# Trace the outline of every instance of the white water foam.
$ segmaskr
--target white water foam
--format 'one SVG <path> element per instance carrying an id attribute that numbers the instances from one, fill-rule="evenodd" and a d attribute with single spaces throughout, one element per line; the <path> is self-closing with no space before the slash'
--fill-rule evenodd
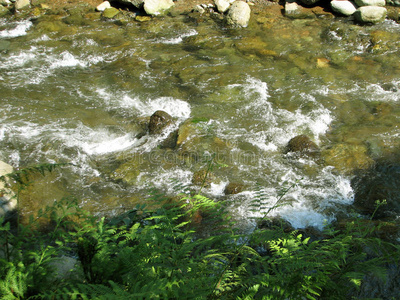
<path id="1" fill-rule="evenodd" d="M 154 187 L 165 191 L 169 194 L 176 195 L 177 193 L 184 192 L 184 190 L 177 190 L 173 183 L 175 181 L 180 183 L 184 187 L 190 185 L 193 172 L 176 167 L 166 171 L 161 169 L 157 171 L 153 172 L 141 172 L 137 178 L 137 182 L 144 182 L 144 184 L 137 186 L 142 189 L 147 189 L 150 187 Z"/>
<path id="2" fill-rule="evenodd" d="M 7 29 L 0 31 L 0 38 L 13 38 L 26 35 L 28 30 L 30 29 L 32 25 L 33 25 L 31 21 L 27 20 L 23 21 L 21 21 L 11 24 L 16 26 L 10 29 Z"/>
<path id="3" fill-rule="evenodd" d="M 64 51 L 61 53 L 54 53 L 53 50 L 42 46 L 31 46 L 30 49 L 11 54 L 7 57 L 0 57 L 0 68 L 7 78 L 11 86 L 19 86 L 29 84 L 39 84 L 46 78 L 52 75 L 57 69 L 68 68 L 87 68 L 103 61 L 104 57 L 103 56 L 93 55 L 87 53 L 83 53 L 79 56 L 73 54 L 68 51 Z"/>
<path id="4" fill-rule="evenodd" d="M 157 40 L 161 43 L 166 44 L 177 44 L 182 43 L 184 38 L 197 35 L 198 33 L 196 30 L 192 29 L 187 32 L 180 34 L 176 37 L 172 38 L 164 38 Z"/>
<path id="5" fill-rule="evenodd" d="M 247 142 L 258 148 L 262 152 L 253 154 L 253 164 L 241 165 L 241 160 L 234 162 L 239 168 L 254 180 L 258 177 L 262 178 L 266 177 L 262 189 L 269 199 L 268 205 L 273 205 L 278 199 L 277 188 L 299 182 L 299 184 L 285 195 L 285 199 L 294 201 L 292 206 L 284 206 L 272 211 L 271 216 L 278 215 L 290 222 L 296 228 L 311 226 L 321 229 L 327 222 L 331 222 L 334 218 L 334 213 L 336 205 L 347 205 L 353 202 L 353 191 L 350 184 L 350 180 L 334 173 L 331 167 L 320 167 L 311 159 L 283 155 L 282 149 L 290 139 L 297 135 L 305 133 L 318 143 L 321 136 L 325 134 L 333 120 L 331 113 L 311 94 L 298 93 L 294 100 L 300 103 L 300 108 L 293 111 L 275 107 L 272 103 L 269 89 L 266 83 L 258 79 L 248 78 L 245 83 L 232 85 L 230 88 L 243 89 L 239 96 L 244 105 L 236 110 L 243 120 L 250 119 L 254 122 L 238 122 L 234 116 L 230 122 L 218 122 L 221 127 L 217 133 L 225 140 L 236 139 Z M 256 193 L 250 190 L 230 197 L 243 204 L 236 211 L 245 219 L 251 215 L 261 217 L 264 212 L 255 215 L 249 211 L 249 206 L 252 200 L 256 198 Z M 316 170 L 310 176 L 303 170 L 309 168 Z M 271 174 L 265 175 L 265 170 L 273 170 Z M 315 93 L 327 93 L 326 89 Z M 237 149 L 240 155 L 244 150 Z M 302 109 L 303 104 L 307 109 Z"/>
<path id="6" fill-rule="evenodd" d="M 142 116 L 148 116 L 152 115 L 155 111 L 159 110 L 163 110 L 169 114 L 173 117 L 183 120 L 189 118 L 191 113 L 191 109 L 190 104 L 182 100 L 169 97 L 161 97 L 153 99 L 147 99 L 143 100 L 138 97 L 129 94 L 125 92 L 110 92 L 105 89 L 100 88 L 95 90 L 97 94 L 110 109 L 114 109 L 118 108 L 123 109 L 131 109 L 136 112 L 137 115 Z"/>
<path id="7" fill-rule="evenodd" d="M 76 128 L 67 130 L 60 130 L 55 134 L 59 139 L 63 140 L 66 146 L 79 148 L 88 155 L 102 155 L 114 152 L 118 152 L 129 148 L 133 146 L 137 143 L 137 139 L 130 134 L 124 133 L 117 134 L 112 132 L 106 128 L 101 128 L 93 129 L 83 125 L 81 125 Z"/>

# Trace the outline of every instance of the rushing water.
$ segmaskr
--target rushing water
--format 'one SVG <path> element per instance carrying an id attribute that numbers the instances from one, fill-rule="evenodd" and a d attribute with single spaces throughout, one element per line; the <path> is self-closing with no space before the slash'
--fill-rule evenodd
<path id="1" fill-rule="evenodd" d="M 353 202 L 354 193 L 350 181 L 355 171 L 371 166 L 374 160 L 399 151 L 399 121 L 400 67 L 399 56 L 400 26 L 390 21 L 370 27 L 361 27 L 338 20 L 290 20 L 279 17 L 269 20 L 258 18 L 247 29 L 233 30 L 212 19 L 183 16 L 122 25 L 104 21 L 87 21 L 84 26 L 76 26 L 57 17 L 46 16 L 38 20 L 0 21 L 0 93 L 2 101 L 0 108 L 0 159 L 20 168 L 44 162 L 69 162 L 75 165 L 36 182 L 24 200 L 23 208 L 26 213 L 67 195 L 74 195 L 80 199 L 83 206 L 97 213 L 116 213 L 134 207 L 153 186 L 174 195 L 174 178 L 184 184 L 191 184 L 193 173 L 205 167 L 207 158 L 214 153 L 217 161 L 226 165 L 214 170 L 211 185 L 203 191 L 214 199 L 228 199 L 234 216 L 244 220 L 253 215 L 248 207 L 260 192 L 266 195 L 267 206 L 275 202 L 282 186 L 299 183 L 285 195 L 293 204 L 274 211 L 297 227 L 313 226 L 321 228 L 325 222 L 333 221 L 337 212 Z M 289 139 L 305 133 L 321 148 L 321 158 L 283 154 Z M 175 123 L 160 135 L 142 135 L 143 125 L 156 110 L 164 110 L 175 118 Z M 159 148 L 160 142 L 180 125 L 187 137 L 179 148 L 174 150 Z M 244 191 L 235 195 L 224 195 L 224 189 L 230 182 L 244 184 Z"/>

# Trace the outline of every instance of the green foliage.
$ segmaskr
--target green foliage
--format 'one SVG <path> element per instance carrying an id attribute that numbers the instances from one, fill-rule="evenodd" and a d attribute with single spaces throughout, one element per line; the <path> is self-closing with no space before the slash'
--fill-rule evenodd
<path id="1" fill-rule="evenodd" d="M 96 219 L 80 209 L 77 200 L 68 198 L 42 210 L 24 226 L 19 223 L 17 232 L 10 224 L 0 220 L 0 242 L 3 252 L 0 256 L 0 299 L 243 299 L 347 299 L 350 291 L 359 288 L 365 276 L 373 273 L 378 277 L 384 279 L 386 272 L 385 263 L 400 256 L 398 246 L 383 241 L 372 234 L 375 229 L 370 222 L 353 221 L 347 223 L 347 227 L 341 231 L 326 227 L 325 238 L 313 240 L 296 231 L 287 233 L 281 228 L 255 229 L 250 235 L 239 235 L 230 221 L 223 202 L 216 202 L 199 194 L 193 195 L 178 183 L 176 188 L 185 192 L 172 199 L 156 191 L 151 194 L 149 209 L 144 205 L 140 205 L 122 215 L 108 220 L 104 218 Z M 268 203 L 267 195 L 260 190 L 254 205 L 265 206 L 265 214 L 260 219 L 266 219 L 270 211 L 283 204 L 285 195 L 294 185 L 285 188 L 272 205 Z M 79 261 L 68 275 L 57 277 L 56 263 L 61 256 L 76 257 Z M 212 169 L 213 163 L 209 162 L 208 168 Z"/>

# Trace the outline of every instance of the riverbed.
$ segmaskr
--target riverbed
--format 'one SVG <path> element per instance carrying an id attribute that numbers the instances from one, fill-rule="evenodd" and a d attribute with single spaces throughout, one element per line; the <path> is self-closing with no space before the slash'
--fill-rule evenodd
<path id="1" fill-rule="evenodd" d="M 280 16 L 253 15 L 248 28 L 228 28 L 220 18 L 193 14 L 154 18 L 145 22 L 117 22 L 97 18 L 94 12 L 78 17 L 49 13 L 36 18 L 0 19 L 0 93 L 2 101 L 0 108 L 0 159 L 18 168 L 45 163 L 73 163 L 43 178 L 38 176 L 21 199 L 21 212 L 26 215 L 63 197 L 71 196 L 77 197 L 83 207 L 98 215 L 115 215 L 145 202 L 150 190 L 156 189 L 171 196 L 183 191 L 182 186 L 193 188 L 193 175 L 207 168 L 212 157 L 214 166 L 209 183 L 201 192 L 217 201 L 226 201 L 234 218 L 246 225 L 252 225 L 251 217 L 260 216 L 279 199 L 282 188 L 294 185 L 284 197 L 290 203 L 275 210 L 270 214 L 282 217 L 296 228 L 313 227 L 320 229 L 352 205 L 355 197 L 351 179 L 373 166 L 375 162 L 398 154 L 400 145 L 400 64 L 399 59 L 400 25 L 390 20 L 371 26 L 359 26 L 344 18 L 322 18 L 293 20 Z M 285 152 L 288 141 L 297 135 L 306 135 L 320 148 L 318 157 Z M 174 122 L 160 134 L 150 134 L 145 130 L 148 119 L 156 110 L 162 110 L 173 116 Z M 164 140 L 178 128 L 181 134 L 179 146 L 171 148 L 161 146 Z M 225 194 L 228 184 L 236 184 L 241 187 L 237 194 Z M 262 210 L 251 211 L 254 200 L 261 201 Z"/>

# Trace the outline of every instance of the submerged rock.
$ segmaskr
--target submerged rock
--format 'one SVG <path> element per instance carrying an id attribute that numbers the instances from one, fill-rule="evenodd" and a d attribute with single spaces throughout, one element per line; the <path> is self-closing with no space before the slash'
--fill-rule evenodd
<path id="1" fill-rule="evenodd" d="M 347 174 L 351 173 L 356 170 L 368 169 L 374 162 L 368 154 L 368 148 L 362 145 L 338 144 L 321 152 L 326 164 L 333 166 L 339 171 Z"/>
<path id="2" fill-rule="evenodd" d="M 164 111 L 159 110 L 154 113 L 150 118 L 149 125 L 148 124 L 149 133 L 152 134 L 158 134 L 162 132 L 165 128 L 171 124 L 173 120 L 171 116 L 167 113 Z"/>
<path id="3" fill-rule="evenodd" d="M 299 19 L 316 18 L 316 14 L 310 9 L 305 8 L 295 2 L 286 2 L 285 5 L 285 16 L 292 19 Z"/>
<path id="4" fill-rule="evenodd" d="M 231 6 L 228 11 L 226 18 L 227 23 L 230 25 L 236 26 L 247 27 L 250 19 L 251 10 L 249 5 L 245 2 L 241 1 L 235 1 Z"/>
<path id="5" fill-rule="evenodd" d="M 356 11 L 357 9 L 354 3 L 350 1 L 345 1 L 335 0 L 330 2 L 332 10 L 340 14 L 347 16 L 353 15 Z"/>
<path id="6" fill-rule="evenodd" d="M 362 6 L 364 7 L 359 7 L 356 11 L 354 15 L 355 15 L 356 20 L 362 23 L 370 23 L 374 24 L 379 23 L 385 20 L 387 13 L 387 11 L 385 7 L 377 6 Z"/>

